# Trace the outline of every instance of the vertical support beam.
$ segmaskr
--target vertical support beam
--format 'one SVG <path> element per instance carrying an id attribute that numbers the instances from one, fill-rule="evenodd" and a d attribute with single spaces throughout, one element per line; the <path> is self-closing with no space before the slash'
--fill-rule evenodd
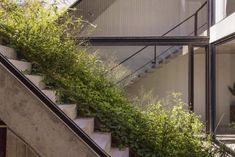
<path id="1" fill-rule="evenodd" d="M 156 45 L 154 45 L 154 63 L 156 66 L 157 60 L 157 51 L 156 53 L 157 49 L 156 51 Z"/>
<path id="2" fill-rule="evenodd" d="M 188 45 L 188 53 L 189 51 L 188 56 L 188 99 L 189 109 L 190 111 L 194 111 L 194 49 L 193 45 Z"/>
<path id="3" fill-rule="evenodd" d="M 211 75 L 210 78 L 210 88 L 211 90 L 210 95 L 211 107 L 210 106 L 211 113 L 211 117 L 210 115 L 211 120 L 210 131 L 214 137 L 215 133 L 216 117 L 216 46 L 214 45 L 209 45 L 210 51 L 210 72 L 211 70 L 210 75 Z"/>
<path id="4" fill-rule="evenodd" d="M 0 120 L 0 157 L 6 157 L 6 143 L 7 137 L 6 139 L 7 135 L 7 128 L 5 123 Z"/>
<path id="5" fill-rule="evenodd" d="M 215 133 L 216 115 L 216 56 L 215 45 L 211 45 L 211 44 L 207 46 L 206 65 L 206 118 L 207 124 L 206 129 L 207 127 L 207 132 L 210 132 L 213 138 L 215 134 Z"/>
<path id="6" fill-rule="evenodd" d="M 198 12 L 196 12 L 194 16 L 194 36 L 198 36 Z"/>
<path id="7" fill-rule="evenodd" d="M 205 64 L 206 62 L 205 66 L 206 65 L 205 69 L 206 69 L 205 71 L 206 75 L 205 73 L 206 79 L 205 78 L 206 82 L 206 100 L 205 102 L 206 106 L 205 104 L 206 124 L 206 132 L 209 133 L 210 133 L 210 125 L 211 121 L 210 116 L 210 103 L 211 105 L 210 100 L 210 53 L 209 46 L 206 46 L 205 49 L 206 53 Z"/>

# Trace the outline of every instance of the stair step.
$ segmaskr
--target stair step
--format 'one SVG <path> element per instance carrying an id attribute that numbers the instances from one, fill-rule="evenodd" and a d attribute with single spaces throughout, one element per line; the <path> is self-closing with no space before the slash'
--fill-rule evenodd
<path id="1" fill-rule="evenodd" d="M 109 154 L 110 154 L 111 146 L 111 134 L 109 133 L 96 133 L 98 132 L 91 134 L 91 138 L 95 141 L 96 144 L 100 146 L 103 150 Z"/>
<path id="2" fill-rule="evenodd" d="M 51 90 L 42 90 L 42 91 L 51 101 L 56 102 L 57 101 L 56 92 L 57 91 Z"/>
<path id="3" fill-rule="evenodd" d="M 94 129 L 94 118 L 77 118 L 79 119 L 75 119 L 74 121 L 86 134 L 91 135 L 93 133 Z"/>
<path id="4" fill-rule="evenodd" d="M 62 104 L 64 105 L 60 104 L 58 106 L 67 116 L 73 120 L 77 117 L 77 105 L 75 104 Z"/>
<path id="5" fill-rule="evenodd" d="M 0 53 L 4 55 L 6 58 L 11 59 L 17 59 L 17 55 L 14 49 L 12 48 L 7 47 L 2 45 L 0 45 Z"/>
<path id="6" fill-rule="evenodd" d="M 33 84 L 34 82 L 34 86 L 35 85 L 40 89 L 45 89 L 45 87 L 46 87 L 44 82 L 43 81 L 43 77 L 42 76 L 32 75 L 25 75 Z"/>
<path id="7" fill-rule="evenodd" d="M 111 157 L 129 157 L 129 150 L 130 149 L 126 148 L 122 150 L 121 150 L 117 148 L 111 148 L 111 149 L 110 153 Z"/>
<path id="8" fill-rule="evenodd" d="M 32 63 L 21 61 L 9 59 L 10 62 L 19 70 L 23 72 L 31 72 L 32 65 L 30 64 Z"/>

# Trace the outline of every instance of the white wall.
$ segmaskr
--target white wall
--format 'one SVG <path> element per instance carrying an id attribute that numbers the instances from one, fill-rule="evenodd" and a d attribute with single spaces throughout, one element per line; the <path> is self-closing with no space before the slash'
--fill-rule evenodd
<path id="1" fill-rule="evenodd" d="M 138 81 L 126 88 L 126 92 L 129 94 L 130 98 L 134 97 L 139 94 L 140 90 L 145 89 L 143 90 L 148 91 L 153 90 L 154 95 L 159 98 L 165 98 L 169 92 L 179 92 L 183 94 L 183 100 L 186 104 L 189 101 L 187 100 L 188 94 L 188 55 L 186 54 L 173 59 L 167 64 L 163 64 L 162 68 L 158 69 L 154 72 L 147 75 L 143 77 Z M 220 49 L 217 57 L 216 73 L 217 85 L 217 93 L 216 97 L 217 105 L 217 114 L 216 123 L 220 122 L 220 118 L 222 118 L 220 125 L 228 125 L 230 122 L 229 118 L 230 114 L 230 110 L 229 110 L 231 102 L 235 99 L 228 90 L 228 86 L 233 84 L 235 81 L 235 73 L 232 71 L 235 67 L 235 54 L 229 53 L 223 53 L 224 51 Z M 195 55 L 195 91 L 195 103 L 195 113 L 201 116 L 202 121 L 205 121 L 205 56 L 202 52 Z"/>
<path id="2" fill-rule="evenodd" d="M 154 72 L 150 74 L 147 75 L 132 85 L 127 88 L 126 91 L 130 96 L 131 97 L 138 95 L 139 90 L 142 88 L 147 91 L 153 90 L 153 94 L 154 93 L 156 97 L 163 98 L 167 96 L 170 92 L 179 92 L 183 94 L 182 97 L 184 102 L 187 103 L 188 101 L 188 55 L 182 55 L 178 57 L 173 59 L 168 63 L 167 64 L 163 64 L 162 68 L 158 69 Z M 204 54 L 196 54 L 195 57 L 195 112 L 200 115 L 201 115 L 203 122 L 205 119 L 205 71 Z"/>
<path id="3" fill-rule="evenodd" d="M 195 10 L 199 8 L 202 0 L 198 1 L 191 1 L 187 0 L 183 3 L 182 0 L 117 0 L 107 9 L 92 23 L 98 26 L 90 36 L 157 36 L 161 35 L 184 19 L 192 14 Z M 179 29 L 172 33 L 174 34 L 179 34 L 181 30 Z M 87 30 L 83 32 L 83 35 L 87 35 Z"/>
<path id="4" fill-rule="evenodd" d="M 235 32 L 235 26 L 234 28 L 235 22 L 235 13 L 232 14 L 218 23 L 211 27 L 210 31 L 211 33 L 210 39 L 210 43 L 215 42 L 215 41 L 220 39 L 226 36 Z"/>
<path id="5" fill-rule="evenodd" d="M 93 33 L 89 34 L 87 29 L 83 33 L 84 35 L 97 36 L 159 36 L 166 32 L 181 21 L 195 12 L 202 4 L 203 0 L 192 1 L 188 0 L 116 0 L 113 4 L 98 17 L 94 22 L 97 26 Z M 115 56 L 112 58 L 116 58 L 116 62 L 118 63 L 129 56 L 142 48 L 144 46 L 135 46 L 137 47 L 125 46 L 116 47 L 112 46 L 105 46 L 101 47 L 92 47 L 93 51 L 99 51 L 102 58 L 108 59 L 109 56 Z M 150 47 L 145 50 L 124 64 L 133 71 L 153 59 L 153 47 Z M 193 19 L 171 33 L 168 35 L 185 35 L 190 33 L 193 29 Z M 157 55 L 159 55 L 162 51 L 167 49 L 169 47 L 157 47 Z M 199 21 L 203 20 L 199 17 Z"/>

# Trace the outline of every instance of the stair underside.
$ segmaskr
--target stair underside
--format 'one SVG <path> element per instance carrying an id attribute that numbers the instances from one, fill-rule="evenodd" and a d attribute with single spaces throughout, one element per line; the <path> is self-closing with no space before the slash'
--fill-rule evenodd
<path id="1" fill-rule="evenodd" d="M 87 134 L 104 150 L 109 154 L 112 156 L 117 157 L 128 157 L 129 153 L 128 149 L 122 150 L 117 149 L 119 148 L 111 148 L 111 134 L 109 133 L 94 132 L 94 118 L 87 118 L 77 117 L 77 105 L 75 104 L 58 104 L 58 107 L 71 119 Z M 13 49 L 3 46 L 0 45 L 0 51 L 4 56 L 8 58 L 11 63 L 19 70 L 24 73 L 27 73 L 26 77 L 37 87 L 52 101 L 55 103 L 59 101 L 59 97 L 56 95 L 56 91 L 54 90 L 50 90 L 46 89 L 46 86 L 43 81 L 43 76 L 31 75 L 30 74 L 32 67 L 31 63 L 23 61 L 17 60 L 17 56 L 15 51 Z"/>

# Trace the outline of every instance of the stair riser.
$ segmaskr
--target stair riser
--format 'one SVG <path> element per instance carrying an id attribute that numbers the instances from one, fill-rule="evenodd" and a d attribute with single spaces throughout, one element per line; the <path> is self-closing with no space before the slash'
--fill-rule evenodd
<path id="1" fill-rule="evenodd" d="M 31 72 L 32 67 L 31 63 L 27 62 L 25 62 L 14 60 L 9 60 L 16 68 L 22 72 L 29 73 Z"/>
<path id="2" fill-rule="evenodd" d="M 77 119 L 75 122 L 79 127 L 83 129 L 84 132 L 90 136 L 94 131 L 94 118 L 90 118 L 88 119 Z"/>
<path id="3" fill-rule="evenodd" d="M 111 134 L 107 134 L 109 133 L 105 134 L 101 133 L 102 134 L 98 133 L 94 133 L 97 135 L 91 135 L 91 138 L 103 149 L 109 154 L 111 153 Z"/>
<path id="4" fill-rule="evenodd" d="M 17 55 L 14 49 L 0 45 L 0 53 L 2 54 L 9 59 L 17 59 Z"/>
<path id="5" fill-rule="evenodd" d="M 56 96 L 56 92 L 54 91 L 46 90 L 42 90 L 42 91 L 50 100 L 54 102 L 58 101 L 58 97 Z"/>
<path id="6" fill-rule="evenodd" d="M 42 90 L 45 89 L 46 86 L 44 82 L 43 81 L 43 77 L 39 76 L 26 75 L 27 78 L 36 86 L 40 89 Z"/>
<path id="7" fill-rule="evenodd" d="M 58 105 L 63 112 L 71 119 L 74 120 L 77 116 L 77 109 L 76 105 Z"/>

